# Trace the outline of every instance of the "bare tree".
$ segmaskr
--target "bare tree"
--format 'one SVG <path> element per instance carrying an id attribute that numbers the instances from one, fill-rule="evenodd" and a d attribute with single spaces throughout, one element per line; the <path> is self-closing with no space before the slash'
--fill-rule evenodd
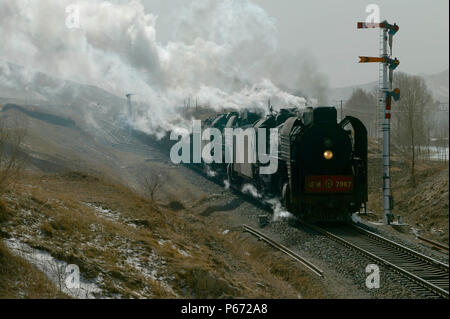
<path id="1" fill-rule="evenodd" d="M 155 201 L 155 198 L 162 186 L 162 179 L 160 174 L 154 173 L 150 173 L 150 174 L 145 177 L 144 176 L 143 184 L 144 190 L 153 202 Z"/>
<path id="2" fill-rule="evenodd" d="M 448 103 L 441 103 L 437 102 L 437 111 L 432 116 L 432 121 L 430 145 L 432 149 L 433 159 L 438 160 L 445 162 L 448 160 L 449 126 L 448 107 Z"/>
<path id="3" fill-rule="evenodd" d="M 357 117 L 362 120 L 366 127 L 368 131 L 368 135 L 372 137 L 376 137 L 377 129 L 378 129 L 376 120 L 377 108 L 377 100 L 376 91 L 372 92 L 368 92 L 360 88 L 354 90 L 351 96 L 344 106 L 344 111 L 345 115 L 351 115 Z"/>
<path id="4" fill-rule="evenodd" d="M 59 262 L 55 260 L 51 260 L 47 262 L 49 263 L 44 264 L 44 268 L 46 273 L 50 274 L 50 276 L 52 276 L 56 282 L 59 292 L 64 292 L 66 275 L 65 270 L 66 268 L 63 263 Z"/>
<path id="5" fill-rule="evenodd" d="M 17 118 L 7 117 L 4 114 L 0 113 L 0 194 L 4 192 L 14 181 L 21 168 L 23 168 L 25 157 L 21 150 L 26 134 L 25 126 L 20 124 L 20 122 Z"/>
<path id="6" fill-rule="evenodd" d="M 423 78 L 418 76 L 408 75 L 404 73 L 398 73 L 395 78 L 395 86 L 401 89 L 401 99 L 397 102 L 393 104 L 393 136 L 394 142 L 403 153 L 409 160 L 411 173 L 411 181 L 414 186 L 416 184 L 415 175 L 415 169 L 417 157 L 421 146 L 428 145 L 430 134 L 430 113 L 435 105 L 431 93 L 428 89 Z"/>

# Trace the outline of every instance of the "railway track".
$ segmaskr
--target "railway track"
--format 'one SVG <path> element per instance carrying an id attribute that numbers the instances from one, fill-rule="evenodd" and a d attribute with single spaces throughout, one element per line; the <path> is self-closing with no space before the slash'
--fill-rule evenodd
<path id="1" fill-rule="evenodd" d="M 275 241 L 266 235 L 259 231 L 247 225 L 243 225 L 243 230 L 251 234 L 270 245 L 276 249 L 282 252 L 291 257 L 295 260 L 299 262 L 311 271 L 316 275 L 323 278 L 323 271 L 309 261 L 303 257 L 297 254 L 286 247 Z"/>
<path id="2" fill-rule="evenodd" d="M 334 227 L 323 228 L 300 221 L 301 224 L 316 231 L 341 244 L 358 252 L 375 261 L 388 267 L 398 274 L 404 279 L 401 282 L 404 286 L 416 292 L 426 298 L 449 298 L 449 266 L 441 262 L 381 236 L 355 225 L 341 223 Z M 245 198 L 251 203 L 260 208 L 272 213 L 272 206 L 257 200 L 250 195 L 239 192 Z M 200 169 L 195 168 L 193 169 L 208 179 L 215 182 L 220 185 L 220 181 L 210 177 Z M 261 233 L 254 229 L 251 233 L 262 239 Z M 236 188 L 235 191 L 240 192 Z"/>
<path id="3" fill-rule="evenodd" d="M 321 227 L 302 222 L 303 225 L 347 247 L 357 251 L 374 261 L 383 264 L 402 276 L 403 280 L 401 281 L 404 286 L 414 290 L 427 298 L 449 298 L 449 266 L 439 261 L 424 255 L 411 249 L 358 226 L 354 225 L 344 224 L 326 225 Z"/>
<path id="4" fill-rule="evenodd" d="M 348 224 L 335 226 L 328 226 L 324 228 L 301 222 L 304 226 L 324 235 L 329 238 L 368 257 L 368 258 L 388 267 L 398 274 L 404 279 L 401 282 L 404 286 L 417 292 L 426 298 L 449 298 L 449 266 L 443 263 L 383 237 L 358 226 Z M 253 228 L 244 224 L 244 230 L 264 241 L 275 248 L 290 256 L 301 263 L 306 267 L 319 276 L 323 276 L 322 271 L 302 257 Z M 251 195 L 244 194 L 237 189 L 233 189 L 237 191 L 250 202 L 261 209 L 272 212 L 272 207 L 255 199 Z M 209 176 L 206 172 L 199 168 L 191 165 L 184 165 L 217 184 L 223 186 L 223 181 L 217 178 Z"/>
<path id="5" fill-rule="evenodd" d="M 437 249 L 447 254 L 449 254 L 449 247 L 447 246 L 432 240 L 425 238 L 421 236 L 418 236 L 417 238 L 422 241 L 431 245 Z"/>

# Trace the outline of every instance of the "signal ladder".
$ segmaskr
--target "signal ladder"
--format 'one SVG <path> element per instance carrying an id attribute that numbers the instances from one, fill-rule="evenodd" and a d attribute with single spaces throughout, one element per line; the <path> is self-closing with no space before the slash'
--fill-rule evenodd
<path id="1" fill-rule="evenodd" d="M 378 102 L 376 108 L 376 138 L 377 142 L 379 142 L 381 138 L 382 126 L 382 120 L 384 113 L 384 106 L 385 108 L 383 97 L 383 88 L 384 90 L 383 83 L 383 64 L 379 64 L 379 81 L 377 99 L 378 97 Z M 380 56 L 383 56 L 383 42 L 384 40 L 383 29 L 380 29 L 380 40 L 379 44 Z"/>

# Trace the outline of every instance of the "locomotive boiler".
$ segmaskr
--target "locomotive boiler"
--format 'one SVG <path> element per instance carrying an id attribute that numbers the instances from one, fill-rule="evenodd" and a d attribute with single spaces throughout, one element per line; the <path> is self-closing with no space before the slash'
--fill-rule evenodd
<path id="1" fill-rule="evenodd" d="M 251 112 L 233 112 L 216 116 L 207 120 L 206 124 L 223 132 L 228 128 L 253 129 L 258 135 L 262 128 L 277 130 L 277 150 L 274 155 L 278 164 L 276 172 L 269 174 L 260 174 L 261 161 L 248 161 L 248 157 L 242 162 L 202 163 L 203 168 L 214 172 L 215 176 L 224 176 L 230 184 L 238 188 L 242 185 L 251 184 L 266 198 L 279 198 L 287 210 L 305 220 L 345 220 L 364 206 L 368 199 L 367 176 L 367 131 L 362 122 L 354 117 L 348 116 L 338 123 L 336 109 L 332 107 L 309 107 L 302 111 L 295 109 L 284 109 L 263 117 Z M 251 146 L 246 141 L 243 151 L 247 155 L 247 148 Z M 273 141 L 267 136 L 267 150 Z M 222 141 L 224 154 L 225 152 L 225 136 Z M 234 156 L 239 155 L 239 150 L 235 150 Z"/>

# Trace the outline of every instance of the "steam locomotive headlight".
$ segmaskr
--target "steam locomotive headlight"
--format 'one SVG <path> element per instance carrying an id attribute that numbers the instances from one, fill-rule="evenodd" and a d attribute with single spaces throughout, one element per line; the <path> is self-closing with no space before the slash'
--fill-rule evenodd
<path id="1" fill-rule="evenodd" d="M 330 150 L 326 150 L 323 154 L 323 155 L 326 160 L 330 160 L 332 159 L 334 155 L 332 151 Z"/>

